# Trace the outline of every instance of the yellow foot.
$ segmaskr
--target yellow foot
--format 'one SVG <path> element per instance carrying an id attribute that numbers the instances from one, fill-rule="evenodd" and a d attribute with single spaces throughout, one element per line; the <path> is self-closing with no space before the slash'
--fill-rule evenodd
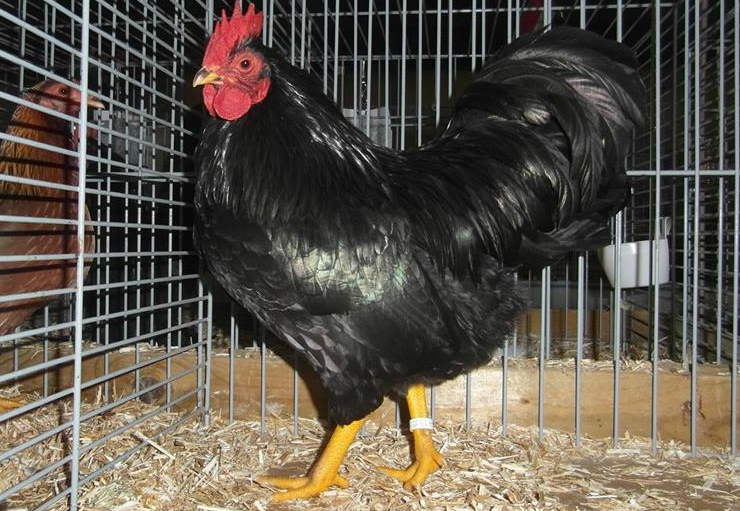
<path id="1" fill-rule="evenodd" d="M 9 411 L 21 407 L 26 403 L 17 400 L 0 397 L 0 414 L 3 414 Z"/>
<path id="2" fill-rule="evenodd" d="M 272 500 L 276 502 L 282 502 L 287 500 L 313 497 L 323 492 L 333 485 L 343 488 L 347 488 L 349 484 L 345 478 L 337 474 L 326 477 L 299 477 L 293 478 L 285 477 L 263 476 L 259 477 L 258 481 L 262 483 L 267 483 L 288 491 L 276 494 L 272 496 Z"/>
<path id="3" fill-rule="evenodd" d="M 398 480 L 404 483 L 404 488 L 410 492 L 421 486 L 429 475 L 437 470 L 446 463 L 444 458 L 433 446 L 430 433 L 425 430 L 421 431 L 417 430 L 414 434 L 416 460 L 406 470 L 401 470 L 384 467 L 380 468 L 385 474 Z"/>
<path id="4" fill-rule="evenodd" d="M 360 419 L 349 424 L 337 427 L 321 455 L 311 471 L 308 477 L 290 478 L 266 476 L 257 479 L 261 482 L 269 483 L 287 491 L 273 495 L 273 501 L 282 502 L 287 500 L 312 497 L 317 495 L 334 485 L 344 488 L 348 487 L 348 481 L 337 473 L 348 449 L 365 419 Z"/>

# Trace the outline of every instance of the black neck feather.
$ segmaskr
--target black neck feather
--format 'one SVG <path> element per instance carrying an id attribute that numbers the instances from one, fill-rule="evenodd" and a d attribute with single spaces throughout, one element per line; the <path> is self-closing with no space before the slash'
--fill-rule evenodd
<path id="1" fill-rule="evenodd" d="M 199 178 L 199 192 L 217 204 L 254 219 L 291 221 L 298 216 L 318 218 L 330 211 L 358 204 L 337 204 L 337 201 L 352 201 L 375 200 L 383 191 L 384 176 L 382 159 L 398 158 L 395 154 L 377 146 L 360 131 L 346 121 L 334 103 L 322 92 L 320 83 L 307 73 L 292 66 L 270 49 L 260 48 L 271 66 L 271 86 L 265 99 L 251 108 L 243 117 L 233 122 L 213 119 L 208 122 L 201 139 L 196 155 L 201 174 Z"/>

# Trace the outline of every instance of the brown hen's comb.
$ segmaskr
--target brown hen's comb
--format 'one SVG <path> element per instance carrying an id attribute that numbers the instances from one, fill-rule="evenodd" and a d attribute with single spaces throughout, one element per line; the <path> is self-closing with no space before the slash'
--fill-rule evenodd
<path id="1" fill-rule="evenodd" d="M 231 19 L 227 18 L 226 11 L 222 11 L 221 21 L 216 23 L 203 59 L 203 66 L 222 65 L 226 60 L 229 54 L 236 44 L 244 40 L 253 39 L 261 34 L 263 22 L 263 12 L 256 13 L 254 5 L 250 3 L 246 13 L 242 14 L 241 0 L 236 0 Z"/>

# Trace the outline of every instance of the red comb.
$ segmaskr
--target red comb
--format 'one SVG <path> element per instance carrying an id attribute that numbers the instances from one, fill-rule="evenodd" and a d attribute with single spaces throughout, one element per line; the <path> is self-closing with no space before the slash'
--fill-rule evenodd
<path id="1" fill-rule="evenodd" d="M 246 13 L 242 14 L 241 0 L 237 0 L 232 13 L 232 17 L 228 20 L 225 9 L 222 13 L 221 21 L 216 23 L 202 62 L 204 67 L 223 64 L 231 51 L 238 42 L 249 39 L 253 39 L 261 34 L 263 22 L 263 12 L 256 13 L 254 4 L 250 3 Z"/>

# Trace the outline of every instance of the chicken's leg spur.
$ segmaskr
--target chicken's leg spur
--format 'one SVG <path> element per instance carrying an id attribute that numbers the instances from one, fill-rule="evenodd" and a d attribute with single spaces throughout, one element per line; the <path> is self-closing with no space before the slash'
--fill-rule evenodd
<path id="1" fill-rule="evenodd" d="M 268 476 L 259 477 L 259 481 L 271 484 L 287 491 L 273 495 L 273 500 L 277 502 L 301 498 L 308 498 L 319 494 L 333 485 L 348 488 L 348 481 L 337 473 L 351 445 L 365 420 L 361 419 L 347 425 L 337 426 L 332 436 L 309 475 L 305 477 L 292 478 Z"/>
<path id="2" fill-rule="evenodd" d="M 388 475 L 404 483 L 404 489 L 411 490 L 422 485 L 428 476 L 444 464 L 444 458 L 434 447 L 430 429 L 419 428 L 412 431 L 414 446 L 415 461 L 405 470 L 399 470 L 381 466 L 382 471 Z M 419 384 L 409 388 L 406 398 L 411 419 L 423 419 L 428 417 L 427 412 L 425 390 L 423 385 Z"/>

